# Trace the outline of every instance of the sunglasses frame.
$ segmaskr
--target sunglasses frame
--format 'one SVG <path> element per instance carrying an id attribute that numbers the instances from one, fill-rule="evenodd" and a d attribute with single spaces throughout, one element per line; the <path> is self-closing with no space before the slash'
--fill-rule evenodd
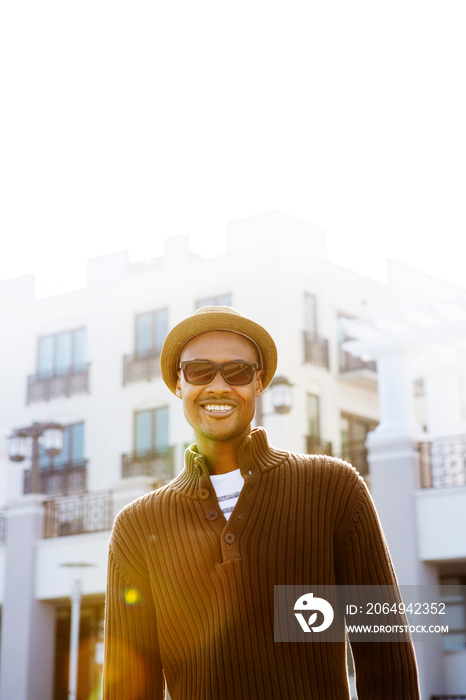
<path id="1" fill-rule="evenodd" d="M 181 362 L 180 363 L 179 367 L 182 371 L 186 382 L 194 386 L 206 386 L 212 382 L 218 370 L 220 370 L 222 376 L 225 382 L 232 386 L 246 386 L 252 382 L 254 378 L 254 373 L 257 369 L 261 369 L 259 363 L 243 360 L 231 360 L 221 363 L 217 363 L 207 360 L 190 360 Z M 254 371 L 249 382 L 245 383 L 237 384 L 231 382 L 225 377 L 224 370 L 225 365 L 233 364 L 240 363 L 250 366 Z M 212 377 L 206 382 L 197 384 L 189 381 L 187 377 L 187 365 L 192 364 L 193 363 L 204 363 L 210 365 L 212 369 Z"/>

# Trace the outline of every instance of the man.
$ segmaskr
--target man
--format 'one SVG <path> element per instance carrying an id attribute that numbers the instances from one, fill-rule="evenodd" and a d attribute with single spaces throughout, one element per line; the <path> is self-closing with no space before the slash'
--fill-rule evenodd
<path id="1" fill-rule="evenodd" d="M 170 483 L 128 505 L 117 517 L 110 542 L 106 616 L 104 700 L 152 700 L 164 697 L 165 678 L 172 700 L 298 700 L 349 700 L 345 643 L 274 642 L 274 585 L 325 585 L 396 584 L 395 575 L 372 501 L 360 475 L 345 462 L 327 457 L 292 454 L 270 447 L 264 428 L 251 429 L 256 399 L 272 380 L 277 364 L 276 344 L 266 330 L 229 307 L 204 307 L 177 325 L 168 335 L 161 354 L 161 374 L 169 389 L 182 399 L 185 418 L 193 428 L 196 443 L 186 450 L 184 471 Z M 359 700 L 411 700 L 419 697 L 415 658 L 411 643 L 353 644 Z"/>

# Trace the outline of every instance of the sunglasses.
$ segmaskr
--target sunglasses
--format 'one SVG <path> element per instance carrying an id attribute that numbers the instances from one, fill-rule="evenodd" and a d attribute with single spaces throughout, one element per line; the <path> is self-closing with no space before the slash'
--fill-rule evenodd
<path id="1" fill-rule="evenodd" d="M 180 363 L 180 367 L 187 382 L 194 385 L 207 385 L 212 381 L 217 371 L 220 370 L 222 377 L 228 384 L 240 386 L 249 384 L 253 379 L 255 370 L 259 368 L 259 363 L 240 360 L 227 361 L 219 364 L 206 360 L 196 360 L 192 361 L 184 361 Z"/>

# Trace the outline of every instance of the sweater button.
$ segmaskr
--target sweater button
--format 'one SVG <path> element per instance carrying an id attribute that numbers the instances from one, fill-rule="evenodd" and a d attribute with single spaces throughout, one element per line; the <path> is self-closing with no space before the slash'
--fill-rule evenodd
<path id="1" fill-rule="evenodd" d="M 234 543 L 235 539 L 235 535 L 232 533 L 227 533 L 224 538 L 227 543 L 230 544 Z"/>
<path id="2" fill-rule="evenodd" d="M 216 520 L 218 516 L 218 512 L 215 510 L 208 510 L 206 514 L 206 518 L 211 521 Z"/>
<path id="3" fill-rule="evenodd" d="M 201 475 L 201 471 L 200 467 L 196 465 L 194 468 L 194 471 L 197 476 L 200 476 Z"/>
<path id="4" fill-rule="evenodd" d="M 200 499 L 205 500 L 209 497 L 210 494 L 208 489 L 206 488 L 202 488 L 198 490 L 197 494 Z"/>

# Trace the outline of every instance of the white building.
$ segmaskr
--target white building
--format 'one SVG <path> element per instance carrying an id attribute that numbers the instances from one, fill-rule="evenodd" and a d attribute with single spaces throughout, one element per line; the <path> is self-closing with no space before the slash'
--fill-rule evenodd
<path id="1" fill-rule="evenodd" d="M 358 275 L 327 261 L 325 233 L 289 215 L 274 212 L 229 224 L 227 234 L 227 254 L 208 259 L 190 252 L 187 235 L 167 240 L 163 257 L 131 265 L 125 251 L 89 260 L 86 288 L 44 300 L 34 300 L 32 276 L 0 282 L 0 364 L 2 371 L 0 406 L 0 498 L 6 530 L 0 553 L 0 598 L 2 605 L 0 700 L 61 700 L 67 693 L 71 591 L 78 578 L 82 591 L 78 697 L 89 698 L 98 692 L 108 535 L 114 515 L 126 503 L 181 470 L 184 450 L 193 437 L 182 415 L 181 403 L 167 389 L 159 376 L 158 355 L 168 329 L 203 304 L 229 304 L 263 324 L 275 338 L 279 351 L 278 374 L 292 382 L 293 406 L 289 414 L 274 414 L 268 389 L 261 405 L 264 423 L 275 446 L 299 452 L 330 452 L 351 461 L 369 480 L 401 583 L 433 582 L 447 576 L 459 586 L 466 583 L 466 469 L 464 465 L 464 438 L 440 439 L 466 435 L 466 374 L 459 346 L 446 383 L 421 352 L 429 339 L 409 336 L 409 330 L 377 325 L 377 319 L 393 319 L 400 310 L 433 309 L 432 304 L 459 304 L 460 290 L 392 261 L 386 285 Z M 457 631 L 452 649 L 443 651 L 440 644 L 428 653 L 418 649 L 424 695 L 466 694 L 466 645 L 465 600 L 449 607 Z M 52 460 L 39 452 L 41 495 L 32 493 L 31 461 L 10 462 L 6 439 L 15 429 L 52 421 L 65 425 L 65 448 Z M 432 460 L 434 475 L 423 462 L 423 483 L 420 478 L 418 441 L 436 438 Z M 350 329 L 361 340 L 347 352 L 340 347 Z M 380 347 L 395 333 L 397 353 L 381 352 Z M 380 423 L 369 444 L 371 473 L 367 475 L 366 436 Z M 419 360 L 404 365 L 400 358 L 404 347 Z M 380 409 L 374 358 L 378 361 L 382 391 Z M 362 327 L 341 319 L 370 318 Z M 442 319 L 444 339 L 452 320 Z M 456 338 L 466 337 L 466 329 L 455 328 Z M 392 500 L 393 491 L 397 494 L 398 514 Z"/>

